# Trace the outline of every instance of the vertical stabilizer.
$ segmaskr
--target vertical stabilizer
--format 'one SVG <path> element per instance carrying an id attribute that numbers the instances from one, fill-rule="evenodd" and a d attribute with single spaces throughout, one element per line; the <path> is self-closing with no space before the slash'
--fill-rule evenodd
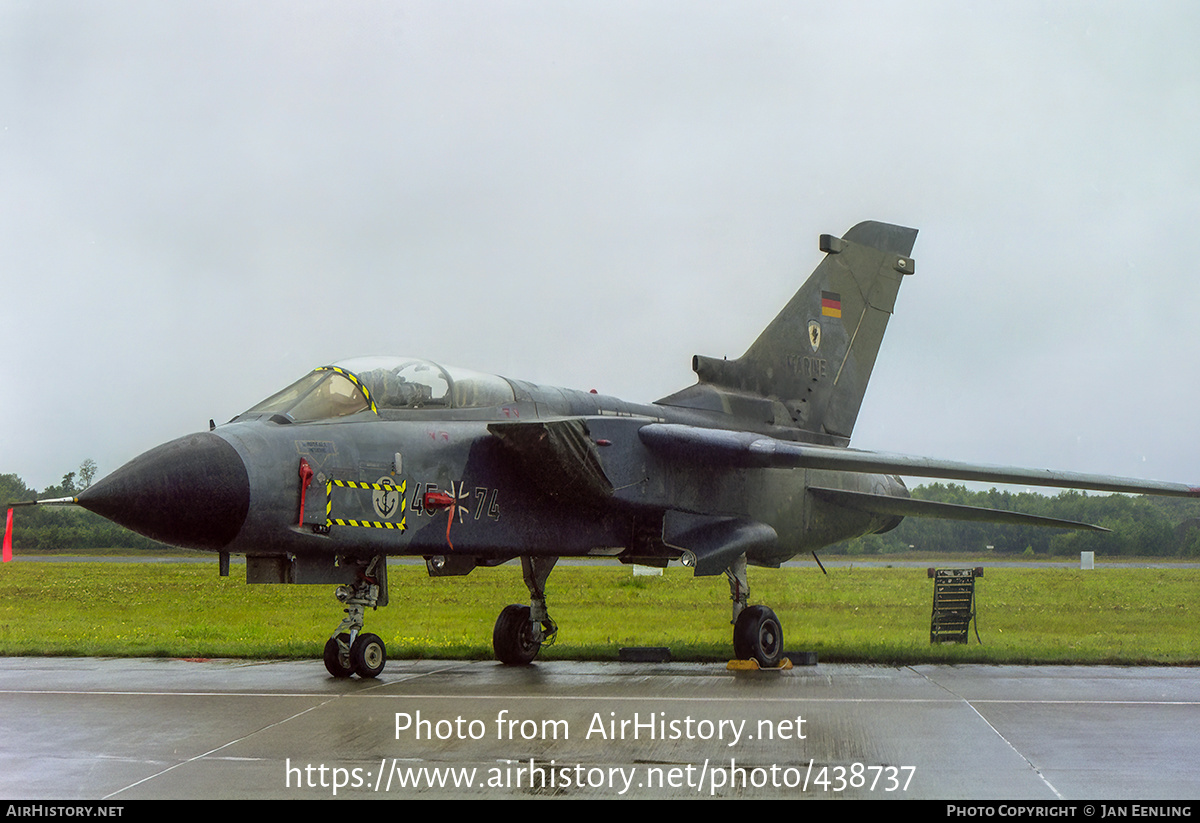
<path id="1" fill-rule="evenodd" d="M 875 222 L 865 222 L 852 227 L 841 239 L 822 234 L 819 246 L 826 256 L 807 281 L 740 359 L 728 361 L 696 355 L 692 364 L 701 384 L 660 401 L 669 405 L 691 405 L 688 395 L 701 396 L 704 385 L 737 396 L 753 395 L 771 400 L 776 424 L 792 426 L 839 439 L 850 437 L 903 276 L 914 272 L 911 252 L 918 230 Z"/>

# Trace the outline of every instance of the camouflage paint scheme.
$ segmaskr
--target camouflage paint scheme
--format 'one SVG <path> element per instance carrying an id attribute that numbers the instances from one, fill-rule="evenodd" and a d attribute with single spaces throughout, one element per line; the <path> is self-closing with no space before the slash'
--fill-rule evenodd
<path id="1" fill-rule="evenodd" d="M 727 574 L 734 597 L 734 653 L 774 667 L 782 657 L 782 630 L 770 608 L 749 605 L 746 565 L 770 567 L 835 542 L 894 528 L 904 516 L 947 517 L 1090 529 L 1086 524 L 912 500 L 897 474 L 1197 497 L 1195 487 L 1098 476 L 974 465 L 850 450 L 850 437 L 901 282 L 913 272 L 914 229 L 865 221 L 839 237 L 821 236 L 823 259 L 806 283 L 742 357 L 732 361 L 695 356 L 696 384 L 651 404 L 479 374 L 410 358 L 372 358 L 323 367 L 226 424 L 169 443 L 144 454 L 80 494 L 76 502 L 129 528 L 170 544 L 219 552 L 226 573 L 229 552 L 247 555 L 247 582 L 340 583 L 338 599 L 355 606 L 326 645 L 326 665 L 335 676 L 378 675 L 386 656 L 381 639 L 362 632 L 361 609 L 387 603 L 386 556 L 423 556 L 431 575 L 456 575 L 521 557 L 531 604 L 505 608 L 493 633 L 497 654 L 506 663 L 528 663 L 557 630 L 545 607 L 544 585 L 557 557 L 610 556 L 622 562 L 658 565 L 681 559 L 699 575 Z"/>

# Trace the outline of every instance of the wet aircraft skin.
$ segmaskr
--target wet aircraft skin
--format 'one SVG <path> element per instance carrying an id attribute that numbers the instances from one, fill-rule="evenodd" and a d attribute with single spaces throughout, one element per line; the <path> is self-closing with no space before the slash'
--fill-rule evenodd
<path id="1" fill-rule="evenodd" d="M 149 451 L 79 495 L 79 504 L 123 525 L 174 546 L 237 553 L 421 555 L 468 549 L 474 555 L 506 561 L 520 553 L 572 556 L 623 549 L 639 515 L 653 517 L 668 497 L 677 506 L 720 515 L 740 513 L 722 502 L 754 497 L 756 514 L 793 538 L 784 550 L 752 555 L 755 561 L 775 565 L 806 549 L 876 530 L 893 517 L 839 513 L 838 525 L 809 536 L 795 501 L 803 500 L 807 473 L 786 468 L 749 478 L 750 471 L 715 470 L 689 464 L 678 467 L 657 459 L 637 438 L 638 429 L 653 421 L 714 426 L 713 414 L 630 403 L 584 392 L 547 391 L 527 383 L 517 385 L 528 400 L 488 411 L 491 420 L 460 420 L 454 410 L 413 414 L 426 419 L 381 421 L 370 411 L 329 421 L 299 424 L 251 415 L 204 433 L 189 435 Z M 491 422 L 566 418 L 582 418 L 600 446 L 595 450 L 607 475 L 622 488 L 613 495 L 625 512 L 561 503 L 552 492 L 541 489 L 516 469 L 489 427 Z M 356 531 L 324 529 L 325 479 L 405 483 L 403 532 L 363 527 Z M 901 481 L 891 476 L 820 472 L 821 484 L 906 495 Z M 381 521 L 370 494 L 348 494 L 338 519 Z M 300 495 L 297 462 L 305 458 L 316 474 L 305 498 L 305 526 L 297 518 Z M 453 505 L 429 505 L 424 497 L 441 492 L 453 498 Z M 395 472 L 395 455 L 401 455 L 402 481 Z M 445 527 L 451 507 L 450 542 Z M 460 415 L 479 418 L 476 409 Z"/>
<path id="2" fill-rule="evenodd" d="M 678 559 L 699 575 L 726 575 L 733 601 L 735 655 L 767 667 L 780 665 L 783 630 L 769 607 L 750 604 L 747 565 L 769 567 L 835 542 L 893 528 L 907 515 L 1097 530 L 1088 524 L 911 499 L 899 475 L 1185 496 L 1200 496 L 1196 488 L 1182 484 L 974 464 L 851 450 L 848 443 L 901 282 L 914 271 L 915 230 L 870 221 L 819 242 L 825 257 L 802 287 L 742 357 L 733 360 L 693 357 L 698 383 L 649 405 L 588 392 L 542 386 L 405 357 L 364 358 L 319 368 L 226 424 L 154 448 L 85 490 L 73 502 L 164 543 L 218 552 L 226 574 L 230 552 L 246 554 L 248 583 L 338 584 L 337 599 L 350 608 L 326 645 L 325 664 L 334 676 L 376 676 L 387 658 L 382 639 L 362 631 L 364 609 L 387 604 L 386 557 L 422 556 L 432 576 L 460 575 L 520 557 L 531 604 L 508 606 L 498 620 L 492 640 L 499 660 L 527 664 L 558 630 L 546 607 L 545 584 L 558 557 L 610 556 L 622 562 L 661 566 Z"/>

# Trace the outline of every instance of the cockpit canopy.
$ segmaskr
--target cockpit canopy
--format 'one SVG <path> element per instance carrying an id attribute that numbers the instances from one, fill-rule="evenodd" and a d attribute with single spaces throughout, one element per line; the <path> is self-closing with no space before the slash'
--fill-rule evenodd
<path id="1" fill-rule="evenodd" d="M 295 422 L 307 422 L 341 417 L 369 410 L 377 413 L 389 410 L 454 409 L 498 406 L 515 400 L 512 386 L 503 378 L 454 367 L 442 366 L 431 361 L 405 357 L 369 357 L 350 360 L 318 369 L 250 409 L 247 414 L 283 414 Z"/>

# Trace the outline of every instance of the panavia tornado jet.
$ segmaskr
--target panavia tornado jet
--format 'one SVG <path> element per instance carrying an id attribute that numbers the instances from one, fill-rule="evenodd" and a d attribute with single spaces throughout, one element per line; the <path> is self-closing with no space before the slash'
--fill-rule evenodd
<path id="1" fill-rule="evenodd" d="M 740 359 L 692 358 L 697 383 L 652 403 L 633 403 L 596 393 L 549 387 L 405 357 L 358 358 L 318 369 L 223 425 L 167 443 L 136 458 L 70 501 L 168 545 L 218 552 L 223 574 L 231 553 L 245 554 L 248 583 L 333 584 L 347 614 L 326 643 L 324 661 L 333 676 L 376 677 L 386 665 L 385 642 L 364 630 L 364 609 L 387 604 L 387 558 L 423 557 L 430 576 L 463 575 L 520 558 L 530 602 L 504 608 L 492 632 L 495 654 L 504 664 L 529 664 L 558 631 L 547 607 L 546 582 L 559 557 L 602 557 L 659 567 L 678 560 L 699 575 L 726 575 L 733 596 L 733 654 L 768 668 L 780 665 L 784 647 L 781 623 L 767 605 L 751 604 L 747 566 L 771 567 L 838 541 L 893 529 L 906 515 L 1092 529 L 1083 523 L 911 499 L 899 475 L 1199 497 L 1197 487 L 1113 477 L 980 465 L 852 450 L 848 444 L 901 282 L 913 273 L 914 229 L 865 221 L 839 237 L 820 236 L 821 261 L 807 281 Z"/>

